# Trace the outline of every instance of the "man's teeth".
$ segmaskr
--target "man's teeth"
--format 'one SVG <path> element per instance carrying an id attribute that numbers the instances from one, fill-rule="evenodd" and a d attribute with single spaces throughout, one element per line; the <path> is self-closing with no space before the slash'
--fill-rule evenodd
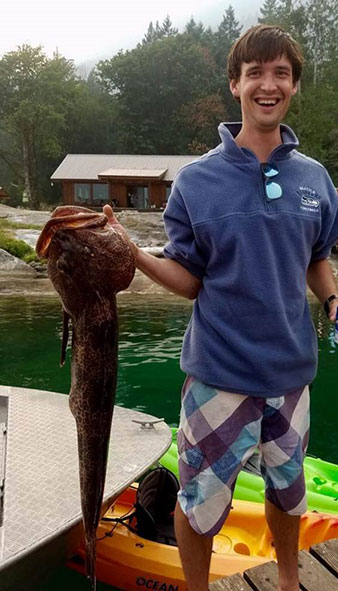
<path id="1" fill-rule="evenodd" d="M 256 102 L 261 105 L 276 105 L 278 101 L 278 99 L 256 99 Z"/>

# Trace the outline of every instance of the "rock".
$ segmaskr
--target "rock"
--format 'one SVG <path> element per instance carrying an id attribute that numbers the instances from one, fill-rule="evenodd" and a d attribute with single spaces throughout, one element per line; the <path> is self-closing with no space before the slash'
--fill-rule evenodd
<path id="1" fill-rule="evenodd" d="M 43 226 L 47 222 L 50 217 L 51 213 L 50 211 L 35 211 L 18 208 L 14 208 L 9 206 L 0 205 L 0 218 L 4 218 L 11 222 L 22 223 L 32 225 Z"/>
<path id="2" fill-rule="evenodd" d="M 162 213 L 156 212 L 141 212 L 129 210 L 125 210 L 115 214 L 121 224 L 126 228 L 132 240 L 140 247 L 163 247 L 168 241 L 165 233 Z"/>
<path id="3" fill-rule="evenodd" d="M 48 277 L 47 276 L 47 264 L 39 261 L 34 261 L 30 263 L 30 266 L 38 272 L 40 276 Z"/>
<path id="4" fill-rule="evenodd" d="M 29 265 L 25 263 L 20 259 L 10 254 L 6 251 L 0 248 L 0 274 L 9 274 L 12 276 L 20 275 L 19 276 L 25 275 L 29 276 L 30 275 L 33 279 L 38 273 Z"/>
<path id="5" fill-rule="evenodd" d="M 157 257 L 163 257 L 163 247 L 159 246 L 149 246 L 145 247 L 141 247 L 141 250 L 150 254 Z"/>
<path id="6" fill-rule="evenodd" d="M 35 246 L 38 238 L 41 232 L 40 230 L 28 229 L 18 229 L 15 231 L 15 235 L 18 240 L 21 240 L 28 244 L 31 248 L 35 249 Z"/>

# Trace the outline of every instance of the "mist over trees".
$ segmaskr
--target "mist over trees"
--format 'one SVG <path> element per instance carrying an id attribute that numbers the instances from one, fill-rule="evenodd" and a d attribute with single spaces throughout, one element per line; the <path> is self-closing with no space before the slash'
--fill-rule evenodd
<path id="1" fill-rule="evenodd" d="M 243 30 L 231 5 L 226 7 L 221 21 L 214 31 L 191 18 L 181 33 L 176 29 L 168 16 L 162 23 L 150 22 L 147 30 L 135 49 L 120 52 L 109 59 L 100 61 L 85 80 L 79 77 L 72 61 L 57 54 L 48 59 L 41 47 L 20 46 L 0 58 L 0 183 L 11 197 L 11 204 L 21 204 L 23 194 L 30 207 L 37 208 L 43 203 L 57 203 L 61 189 L 50 185 L 50 175 L 67 153 L 192 154 L 201 154 L 219 143 L 217 128 L 220 121 L 240 120 L 240 108 L 229 92 L 226 71 L 226 58 L 230 48 Z M 302 44 L 306 61 L 299 91 L 293 100 L 286 122 L 294 128 L 300 140 L 300 150 L 324 163 L 338 185 L 338 41 L 336 33 L 338 24 L 338 2 L 333 0 L 265 0 L 260 8 L 259 22 L 282 25 Z"/>

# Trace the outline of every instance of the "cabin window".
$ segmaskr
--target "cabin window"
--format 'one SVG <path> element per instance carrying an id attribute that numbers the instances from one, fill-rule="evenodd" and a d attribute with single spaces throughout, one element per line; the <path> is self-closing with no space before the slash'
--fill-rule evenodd
<path id="1" fill-rule="evenodd" d="M 90 184 L 88 183 L 75 183 L 74 186 L 74 193 L 75 201 L 81 203 L 81 204 L 90 202 Z"/>
<path id="2" fill-rule="evenodd" d="M 108 184 L 106 183 L 97 183 L 93 184 L 93 203 L 96 205 L 102 205 L 108 202 L 109 200 L 109 195 Z"/>
<path id="3" fill-rule="evenodd" d="M 171 191 L 171 186 L 166 186 L 166 202 L 168 201 Z"/>

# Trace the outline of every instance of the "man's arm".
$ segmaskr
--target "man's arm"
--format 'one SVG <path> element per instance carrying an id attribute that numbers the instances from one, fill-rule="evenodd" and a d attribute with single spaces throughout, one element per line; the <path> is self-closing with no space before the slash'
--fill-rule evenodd
<path id="1" fill-rule="evenodd" d="M 313 261 L 309 266 L 307 272 L 307 282 L 311 290 L 317 297 L 322 304 L 332 294 L 338 294 L 338 291 L 336 283 L 329 261 L 326 259 L 321 259 L 323 260 Z M 336 299 L 331 301 L 329 305 L 330 309 L 329 318 L 331 322 L 335 322 L 338 306 L 338 300 Z"/>
<path id="2" fill-rule="evenodd" d="M 171 259 L 159 258 L 142 251 L 140 248 L 136 247 L 135 255 L 136 267 L 154 281 L 170 291 L 189 299 L 196 299 L 201 286 L 201 281 L 195 276 L 190 273 L 187 269 L 177 262 Z"/>
<path id="3" fill-rule="evenodd" d="M 130 241 L 135 257 L 136 267 L 151 279 L 162 286 L 176 294 L 194 300 L 197 296 L 201 286 L 201 281 L 184 267 L 174 260 L 158 258 L 150 254 L 143 251 Z M 107 205 L 103 207 L 103 211 L 108 218 L 109 223 L 130 239 L 126 230 L 118 221 L 114 215 L 112 208 Z"/>

